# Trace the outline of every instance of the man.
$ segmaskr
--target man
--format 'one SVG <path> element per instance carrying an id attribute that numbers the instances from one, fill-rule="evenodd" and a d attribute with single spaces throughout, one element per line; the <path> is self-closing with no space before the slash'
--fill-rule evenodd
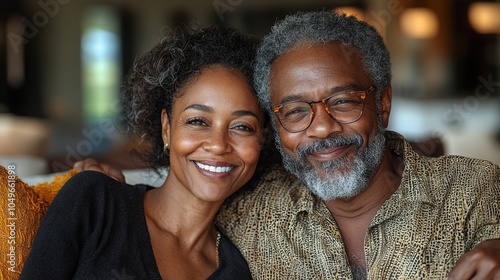
<path id="1" fill-rule="evenodd" d="M 248 262 L 254 278 L 261 279 L 446 279 L 500 279 L 500 240 L 500 224 L 500 168 L 488 162 L 456 156 L 429 158 L 419 156 L 401 135 L 386 130 L 391 108 L 391 71 L 389 54 L 380 36 L 371 26 L 354 18 L 325 11 L 292 15 L 276 24 L 269 35 L 264 38 L 257 57 L 255 80 L 260 99 L 274 118 L 275 138 L 287 172 L 277 167 L 262 178 L 254 190 L 232 200 L 219 214 L 218 223 L 238 247 Z"/>
<path id="2" fill-rule="evenodd" d="M 260 100 L 274 117 L 275 137 L 286 169 L 302 181 L 283 173 L 273 172 L 263 179 L 254 191 L 227 206 L 217 220 L 242 252 L 256 278 L 319 279 L 444 279 L 456 264 L 450 279 L 500 279 L 500 241 L 481 241 L 500 238 L 500 168 L 488 162 L 460 157 L 425 158 L 417 155 L 403 137 L 393 132 L 386 131 L 391 107 L 391 71 L 389 54 L 379 34 L 369 25 L 354 18 L 327 12 L 314 12 L 290 16 L 274 26 L 270 34 L 264 38 L 257 56 L 255 81 Z M 475 251 L 465 254 L 476 247 Z"/>

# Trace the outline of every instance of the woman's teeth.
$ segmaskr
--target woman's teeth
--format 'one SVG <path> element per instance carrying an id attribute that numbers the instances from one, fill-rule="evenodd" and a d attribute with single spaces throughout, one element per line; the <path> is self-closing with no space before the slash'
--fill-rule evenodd
<path id="1" fill-rule="evenodd" d="M 234 168 L 235 167 L 217 167 L 203 164 L 196 162 L 195 162 L 198 167 L 204 170 L 211 171 L 209 172 L 221 173 L 228 172 Z"/>

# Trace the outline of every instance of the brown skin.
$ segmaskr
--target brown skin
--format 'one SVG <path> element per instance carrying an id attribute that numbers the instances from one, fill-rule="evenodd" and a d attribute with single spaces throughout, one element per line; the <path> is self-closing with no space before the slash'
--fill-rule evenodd
<path id="1" fill-rule="evenodd" d="M 319 100 L 332 94 L 336 88 L 350 88 L 363 91 L 373 85 L 363 69 L 361 57 L 355 48 L 348 46 L 341 46 L 338 42 L 310 47 L 302 46 L 280 56 L 273 62 L 270 83 L 272 104 L 277 105 L 285 101 L 296 100 Z M 394 192 L 400 186 L 403 163 L 403 159 L 386 149 L 382 161 L 369 185 L 364 191 L 352 198 L 327 201 L 326 205 L 338 224 L 351 265 L 366 266 L 363 245 L 368 226 L 381 206 Z M 310 143 L 316 138 L 324 138 L 336 134 L 340 135 L 359 134 L 365 140 L 361 149 L 365 149 L 377 133 L 377 116 L 375 95 L 367 95 L 365 108 L 362 117 L 356 122 L 349 124 L 340 124 L 328 115 L 322 104 L 314 104 L 315 116 L 310 127 L 304 131 L 297 133 L 289 133 L 275 120 L 283 150 L 293 156 L 297 154 L 297 149 Z M 450 279 L 500 279 L 500 240 L 490 240 L 482 243 L 462 257 L 450 274 Z M 344 156 L 354 157 L 354 148 L 349 146 L 325 151 L 311 155 L 309 159 L 312 163 L 331 160 Z M 387 128 L 391 107 L 392 90 L 390 86 L 381 93 L 381 114 L 383 126 Z"/>
<path id="2" fill-rule="evenodd" d="M 448 276 L 448 280 L 477 279 L 491 279 L 500 280 L 500 240 L 488 240 L 480 243 L 472 250 L 463 255 L 458 261 Z"/>

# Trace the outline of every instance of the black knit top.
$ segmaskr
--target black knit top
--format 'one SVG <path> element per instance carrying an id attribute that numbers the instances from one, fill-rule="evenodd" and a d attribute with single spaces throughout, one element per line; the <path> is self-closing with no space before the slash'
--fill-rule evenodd
<path id="1" fill-rule="evenodd" d="M 143 204 L 145 192 L 153 187 L 142 185 L 133 186 L 118 182 L 98 172 L 90 171 L 83 171 L 72 177 L 61 189 L 50 206 L 41 224 L 29 256 L 24 266 L 20 279 L 161 279 L 155 260 L 146 223 Z M 251 279 L 247 263 L 237 249 L 222 232 L 219 248 L 219 267 L 208 279 Z"/>

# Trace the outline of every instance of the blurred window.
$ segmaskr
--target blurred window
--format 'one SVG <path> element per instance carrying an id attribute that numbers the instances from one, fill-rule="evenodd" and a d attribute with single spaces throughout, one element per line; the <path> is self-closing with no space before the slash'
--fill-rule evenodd
<path id="1" fill-rule="evenodd" d="M 92 6 L 85 11 L 83 21 L 83 33 L 81 43 L 82 75 L 83 109 L 85 122 L 93 123 L 103 119 L 113 118 L 118 115 L 117 105 L 119 100 L 119 94 L 122 77 L 122 54 L 120 20 L 120 16 L 118 12 L 111 7 L 103 6 Z"/>

